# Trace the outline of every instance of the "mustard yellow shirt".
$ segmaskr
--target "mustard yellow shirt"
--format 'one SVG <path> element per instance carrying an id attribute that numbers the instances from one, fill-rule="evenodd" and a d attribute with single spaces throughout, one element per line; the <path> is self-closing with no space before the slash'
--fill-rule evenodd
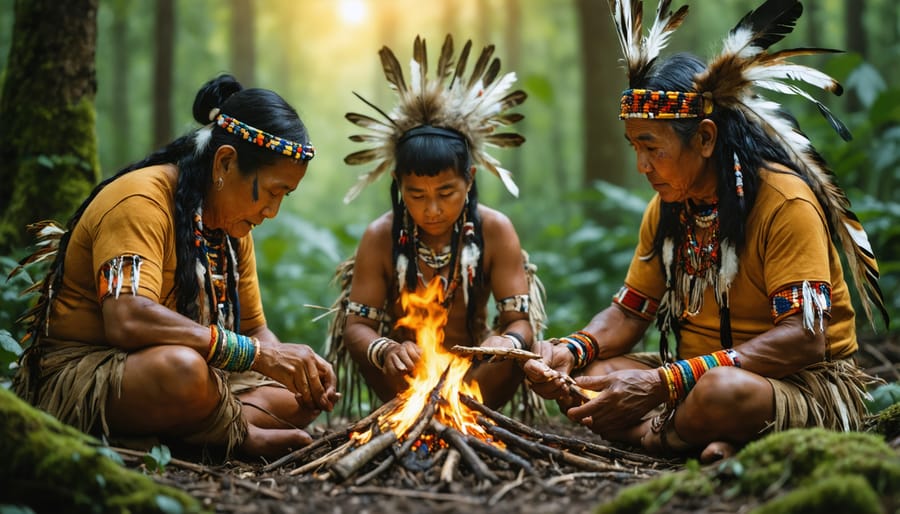
<path id="1" fill-rule="evenodd" d="M 733 342 L 736 347 L 774 327 L 770 296 L 786 287 L 807 281 L 828 283 L 831 288 L 831 310 L 826 333 L 831 355 L 835 359 L 846 358 L 857 350 L 854 313 L 847 285 L 844 279 L 838 252 L 831 239 L 825 214 L 808 185 L 797 175 L 788 171 L 761 170 L 758 196 L 750 213 L 746 229 L 746 244 L 738 255 L 739 268 L 729 290 L 729 296 Z M 658 195 L 649 204 L 642 219 L 639 242 L 625 280 L 627 286 L 646 296 L 659 301 L 665 289 L 665 281 L 658 255 L 644 262 L 639 256 L 650 255 L 660 215 L 660 201 Z M 679 358 L 691 358 L 721 349 L 719 309 L 712 288 L 706 288 L 702 309 L 698 314 L 682 321 Z"/>
<path id="2" fill-rule="evenodd" d="M 72 233 L 65 259 L 62 286 L 53 302 L 49 320 L 49 334 L 50 338 L 100 345 L 106 345 L 100 298 L 106 295 L 106 287 L 101 288 L 100 269 L 112 259 L 124 255 L 139 255 L 142 260 L 137 293 L 175 311 L 174 278 L 176 266 L 174 196 L 178 174 L 176 166 L 164 165 L 135 170 L 108 184 L 92 201 Z M 241 332 L 245 333 L 265 324 L 257 276 L 252 235 L 239 239 L 235 249 L 239 273 L 238 292 L 241 310 Z M 123 282 L 120 294 L 132 294 L 130 277 Z"/>

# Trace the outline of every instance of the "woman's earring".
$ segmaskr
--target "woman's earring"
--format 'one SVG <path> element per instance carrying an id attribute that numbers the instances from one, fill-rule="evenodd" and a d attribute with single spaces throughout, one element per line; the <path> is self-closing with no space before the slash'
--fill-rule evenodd
<path id="1" fill-rule="evenodd" d="M 215 185 L 216 191 L 220 191 L 223 189 L 224 185 L 224 181 L 223 177 L 220 177 L 216 180 Z"/>

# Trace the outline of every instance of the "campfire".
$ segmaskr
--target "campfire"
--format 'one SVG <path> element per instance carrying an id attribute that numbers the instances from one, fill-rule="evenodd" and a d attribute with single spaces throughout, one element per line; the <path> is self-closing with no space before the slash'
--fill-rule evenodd
<path id="1" fill-rule="evenodd" d="M 483 405 L 478 384 L 464 382 L 465 374 L 479 358 L 540 358 L 534 353 L 518 350 L 499 350 L 453 347 L 453 352 L 445 350 L 443 329 L 449 313 L 442 305 L 444 292 L 441 282 L 435 279 L 422 294 L 404 293 L 400 299 L 407 315 L 397 324 L 414 330 L 422 355 L 409 381 L 408 388 L 364 418 L 343 429 L 323 436 L 309 445 L 266 466 L 264 471 L 270 471 L 294 462 L 302 463 L 288 474 L 361 486 L 394 468 L 422 476 L 415 482 L 440 486 L 470 477 L 482 488 L 513 479 L 521 483 L 524 476 L 534 477 L 545 488 L 552 489 L 553 479 L 545 480 L 546 473 L 561 475 L 567 466 L 588 474 L 633 479 L 641 478 L 670 463 L 617 448 L 577 438 L 545 433 Z"/>

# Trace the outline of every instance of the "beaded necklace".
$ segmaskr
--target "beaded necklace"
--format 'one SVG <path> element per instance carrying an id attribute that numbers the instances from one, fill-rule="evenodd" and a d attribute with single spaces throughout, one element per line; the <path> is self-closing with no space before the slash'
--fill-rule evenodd
<path id="1" fill-rule="evenodd" d="M 442 268 L 449 264 L 452 257 L 452 250 L 451 245 L 447 245 L 442 249 L 440 253 L 436 253 L 434 250 L 421 240 L 416 239 L 417 253 L 424 263 L 430 267 L 437 270 Z"/>
<path id="2" fill-rule="evenodd" d="M 202 213 L 199 208 L 194 217 L 195 224 L 194 228 L 195 246 L 201 250 L 203 260 L 199 263 L 203 269 L 202 275 L 198 266 L 198 278 L 203 293 L 198 300 L 201 306 L 201 318 L 208 318 L 209 323 L 216 323 L 228 328 L 232 327 L 234 322 L 233 311 L 234 306 L 230 297 L 228 283 L 229 265 L 231 250 L 227 235 L 221 230 L 210 231 L 203 226 Z"/>
<path id="3" fill-rule="evenodd" d="M 693 278 L 704 274 L 710 269 L 719 265 L 719 222 L 717 205 L 712 205 L 697 213 L 692 213 L 690 221 L 687 209 L 682 210 L 680 214 L 680 220 L 685 232 L 684 242 L 679 250 L 679 260 L 683 264 L 685 272 Z M 702 244 L 695 228 L 709 229 L 706 239 Z"/>

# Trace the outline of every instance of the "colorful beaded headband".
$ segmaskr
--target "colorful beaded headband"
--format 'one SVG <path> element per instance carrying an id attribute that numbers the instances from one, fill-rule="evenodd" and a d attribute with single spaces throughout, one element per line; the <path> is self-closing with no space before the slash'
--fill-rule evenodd
<path id="1" fill-rule="evenodd" d="M 234 118 L 224 114 L 218 114 L 216 121 L 217 125 L 229 132 L 240 136 L 242 139 L 277 152 L 296 160 L 309 161 L 315 156 L 315 147 L 311 144 L 304 145 L 293 141 L 284 139 L 248 125 Z"/>
<path id="2" fill-rule="evenodd" d="M 628 89 L 623 92 L 621 102 L 620 119 L 633 118 L 657 119 L 692 118 L 707 116 L 712 113 L 713 107 L 712 101 L 698 93 L 692 92 L 663 91 L 640 89 Z"/>

